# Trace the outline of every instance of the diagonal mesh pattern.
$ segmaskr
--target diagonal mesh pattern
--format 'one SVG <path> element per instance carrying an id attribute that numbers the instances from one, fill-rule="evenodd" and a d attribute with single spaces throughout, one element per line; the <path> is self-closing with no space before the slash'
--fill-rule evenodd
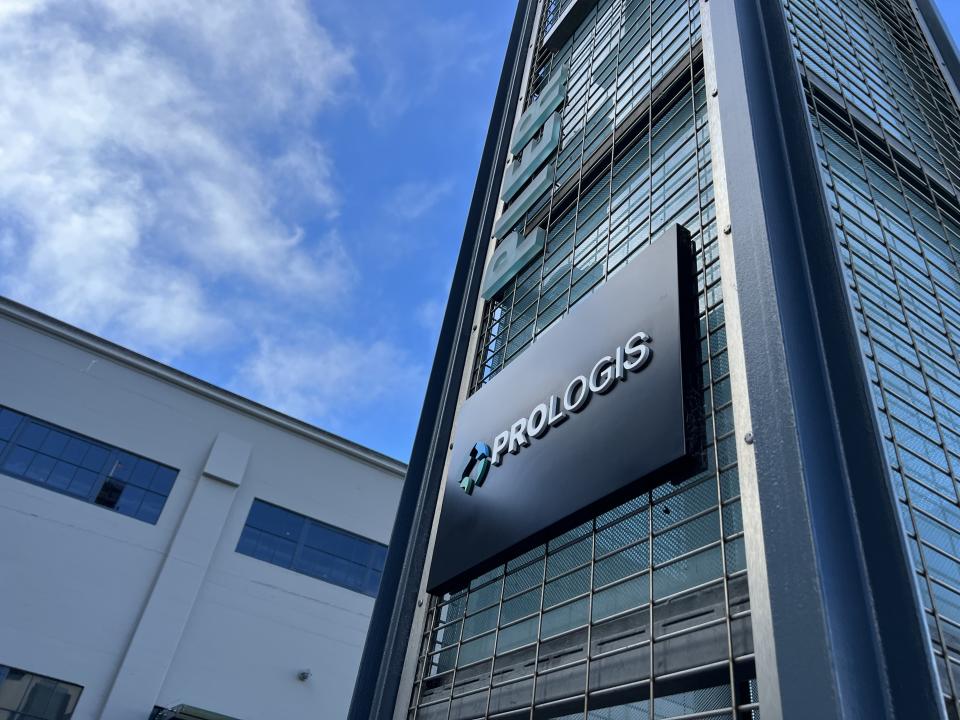
<path id="1" fill-rule="evenodd" d="M 899 499 L 900 518 L 912 552 L 918 592 L 926 613 L 942 690 L 951 716 L 957 718 L 960 676 L 960 504 L 955 483 L 960 479 L 960 265 L 960 115 L 932 56 L 909 3 L 897 0 L 782 0 L 810 110 L 811 125 L 848 288 L 849 306 L 856 324 L 892 485 Z"/>

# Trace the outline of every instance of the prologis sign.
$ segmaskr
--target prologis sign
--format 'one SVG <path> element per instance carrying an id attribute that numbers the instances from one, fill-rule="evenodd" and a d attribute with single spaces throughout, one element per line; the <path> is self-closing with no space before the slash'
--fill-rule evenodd
<path id="1" fill-rule="evenodd" d="M 518 419 L 494 438 L 492 450 L 483 442 L 476 443 L 472 449 L 461 474 L 461 487 L 468 494 L 472 494 L 474 487 L 482 486 L 491 466 L 499 468 L 506 454 L 517 454 L 532 441 L 543 437 L 551 427 L 555 427 L 566 421 L 570 415 L 578 413 L 586 408 L 593 394 L 602 395 L 612 390 L 617 383 L 626 380 L 628 372 L 638 372 L 644 368 L 653 356 L 649 344 L 652 338 L 641 330 L 632 336 L 624 344 L 617 347 L 613 355 L 605 356 L 595 363 L 588 374 L 574 377 L 562 393 L 550 396 L 547 400 L 536 405 L 529 415 Z"/>
<path id="2" fill-rule="evenodd" d="M 650 486 L 678 476 L 695 462 L 699 445 L 697 410 L 700 404 L 695 278 L 686 230 L 677 226 L 636 256 L 538 338 L 490 382 L 465 401 L 458 415 L 428 584 L 430 591 L 445 590 L 568 527 Z"/>

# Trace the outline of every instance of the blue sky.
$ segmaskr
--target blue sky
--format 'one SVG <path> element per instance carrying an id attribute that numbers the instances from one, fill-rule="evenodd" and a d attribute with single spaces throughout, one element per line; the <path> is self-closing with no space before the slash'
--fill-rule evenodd
<path id="1" fill-rule="evenodd" d="M 0 5 L 0 293 L 230 389 L 404 460 L 409 454 L 513 12 L 513 0 L 466 3 L 355 0 L 1 0 Z"/>
<path id="2" fill-rule="evenodd" d="M 408 457 L 516 1 L 357 0 L 0 0 L 0 293 L 208 380 L 404 460 Z M 940 2 L 954 36 L 960 32 L 960 2 Z"/>
<path id="3" fill-rule="evenodd" d="M 935 0 L 945 22 L 954 38 L 955 42 L 960 32 L 960 4 L 955 0 Z"/>

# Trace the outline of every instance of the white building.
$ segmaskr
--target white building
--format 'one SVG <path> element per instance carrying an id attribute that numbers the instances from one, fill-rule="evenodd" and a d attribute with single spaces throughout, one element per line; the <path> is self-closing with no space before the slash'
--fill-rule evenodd
<path id="1" fill-rule="evenodd" d="M 10 301 L 0 300 L 0 719 L 147 720 L 151 718 L 238 718 L 242 720 L 339 719 L 346 715 L 405 469 L 402 463 L 196 379 Z"/>

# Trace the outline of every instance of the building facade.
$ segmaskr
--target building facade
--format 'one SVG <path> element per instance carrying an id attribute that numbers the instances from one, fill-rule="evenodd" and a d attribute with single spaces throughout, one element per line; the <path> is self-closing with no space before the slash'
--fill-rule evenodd
<path id="1" fill-rule="evenodd" d="M 544 718 L 624 720 L 698 718 L 957 718 L 960 694 L 960 120 L 957 54 L 930 0 L 530 0 L 519 4 L 435 364 L 353 701 L 350 718 Z M 474 537 L 465 501 L 479 525 L 498 523 L 484 508 L 501 499 L 501 513 L 541 469 L 528 460 L 514 490 L 494 490 L 496 475 L 540 444 L 558 496 L 577 484 L 602 484 L 633 440 L 597 447 L 588 430 L 605 409 L 566 425 L 565 442 L 532 432 L 536 414 L 474 448 L 464 466 L 460 444 L 485 396 L 517 384 L 515 369 L 535 357 L 548 375 L 556 336 L 577 335 L 587 308 L 610 302 L 609 315 L 642 315 L 642 307 L 614 304 L 607 287 L 632 266 L 652 265 L 657 244 L 687 236 L 695 261 L 697 347 L 682 357 L 696 366 L 698 411 L 685 416 L 697 466 L 647 478 L 557 522 L 504 552 L 452 552 L 444 520 L 455 513 L 465 537 Z M 637 443 L 673 416 L 667 407 L 638 405 L 632 417 Z M 580 449 L 592 467 L 550 463 L 560 441 Z M 484 558 L 463 574 L 456 555 Z M 611 408 L 616 389 L 590 406 Z M 654 336 L 652 368 L 664 356 Z"/>
<path id="2" fill-rule="evenodd" d="M 397 461 L 210 385 L 14 303 L 0 300 L 0 600 L 0 718 L 7 720 L 128 720 L 308 718 L 345 716 L 382 569 L 405 466 Z"/>

